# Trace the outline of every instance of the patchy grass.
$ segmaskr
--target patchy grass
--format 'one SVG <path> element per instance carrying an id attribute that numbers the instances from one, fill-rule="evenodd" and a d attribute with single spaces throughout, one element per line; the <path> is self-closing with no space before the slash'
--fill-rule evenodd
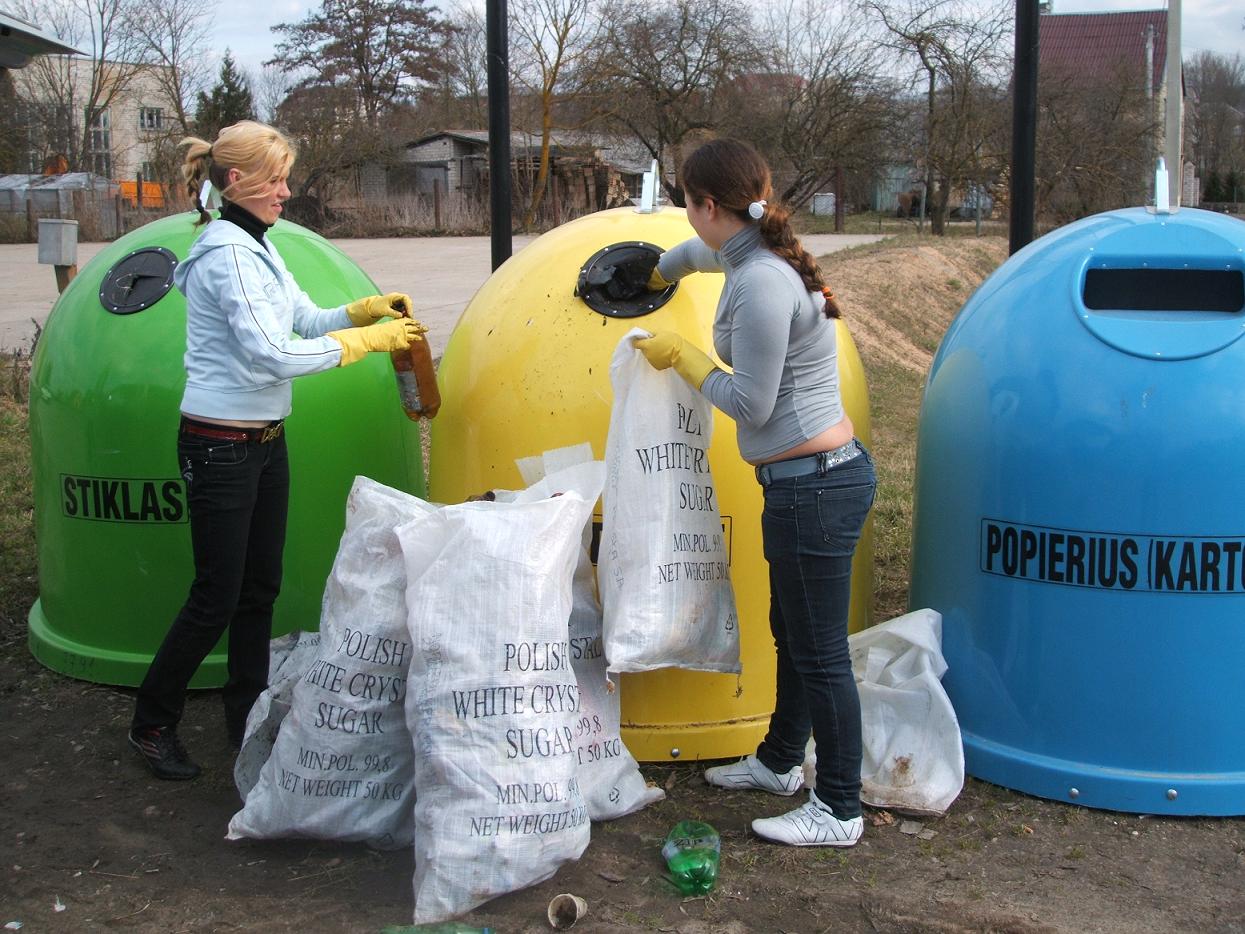
<path id="1" fill-rule="evenodd" d="M 1007 244 L 1003 238 L 934 238 L 906 235 L 836 253 L 822 259 L 823 267 L 837 294 L 865 367 L 871 404 L 872 450 L 879 474 L 878 494 L 873 513 L 875 541 L 875 622 L 888 619 L 907 611 L 917 424 L 924 383 L 932 358 L 947 327 L 978 285 L 1007 257 Z"/>
<path id="2" fill-rule="evenodd" d="M 0 396 L 0 555 L 4 556 L 0 563 L 0 645 L 22 641 L 25 634 L 24 610 L 32 605 L 37 595 L 36 557 L 33 530 L 33 500 L 27 415 L 24 392 L 20 402 L 9 396 L 7 386 Z M 6 367 L 10 362 L 6 355 Z"/>
<path id="3" fill-rule="evenodd" d="M 860 212 L 847 214 L 844 219 L 845 228 L 843 234 L 883 234 L 919 237 L 926 240 L 935 240 L 979 236 L 975 219 L 949 219 L 944 237 L 934 237 L 930 232 L 930 221 L 926 219 L 922 230 L 917 218 L 897 218 L 893 212 Z M 802 211 L 792 215 L 792 226 L 798 234 L 835 234 L 834 215 L 815 215 Z M 1008 224 L 1005 219 L 983 219 L 980 236 L 1007 236 Z"/>

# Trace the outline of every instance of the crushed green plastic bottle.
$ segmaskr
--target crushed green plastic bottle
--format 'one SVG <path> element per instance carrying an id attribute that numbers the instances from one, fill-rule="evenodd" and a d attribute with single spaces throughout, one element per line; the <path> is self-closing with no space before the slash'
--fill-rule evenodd
<path id="1" fill-rule="evenodd" d="M 667 864 L 673 884 L 683 895 L 701 895 L 712 891 L 716 884 L 720 855 L 720 838 L 715 828 L 705 822 L 690 820 L 677 823 L 669 833 L 662 847 L 662 855 Z"/>

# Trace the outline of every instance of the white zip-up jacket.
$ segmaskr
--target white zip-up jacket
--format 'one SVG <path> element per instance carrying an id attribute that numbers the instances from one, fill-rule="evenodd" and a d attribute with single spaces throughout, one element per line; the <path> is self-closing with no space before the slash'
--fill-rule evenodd
<path id="1" fill-rule="evenodd" d="M 352 326 L 344 307 L 320 309 L 295 282 L 277 251 L 265 236 L 263 245 L 233 222 L 212 220 L 175 271 L 174 280 L 187 301 L 187 346 L 184 360 L 187 380 L 180 410 L 187 415 L 230 420 L 278 420 L 290 413 L 292 378 L 334 368 L 341 362 L 341 344 L 323 334 Z"/>

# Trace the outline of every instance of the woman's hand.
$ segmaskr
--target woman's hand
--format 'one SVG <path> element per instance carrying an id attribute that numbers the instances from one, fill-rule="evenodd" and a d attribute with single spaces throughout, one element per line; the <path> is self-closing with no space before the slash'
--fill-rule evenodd
<path id="1" fill-rule="evenodd" d="M 634 340 L 634 345 L 655 369 L 662 370 L 673 367 L 678 374 L 694 388 L 698 390 L 717 365 L 699 348 L 687 342 L 678 333 L 670 331 L 657 331 L 652 337 Z"/>
<path id="2" fill-rule="evenodd" d="M 384 317 L 410 317 L 412 310 L 412 301 L 408 294 L 395 292 L 382 295 L 375 295 L 359 299 L 346 305 L 346 313 L 355 327 L 367 326 Z"/>
<path id="3" fill-rule="evenodd" d="M 389 352 L 406 349 L 415 341 L 422 340 L 427 329 L 413 318 L 405 317 L 396 320 L 364 327 L 334 331 L 326 334 L 342 345 L 341 367 L 362 359 L 368 352 Z"/>

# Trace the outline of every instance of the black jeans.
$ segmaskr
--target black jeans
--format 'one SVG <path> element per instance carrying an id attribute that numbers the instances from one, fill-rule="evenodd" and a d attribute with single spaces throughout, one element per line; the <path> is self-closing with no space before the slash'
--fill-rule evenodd
<path id="1" fill-rule="evenodd" d="M 228 677 L 223 693 L 226 724 L 231 739 L 240 740 L 251 705 L 267 685 L 273 605 L 280 589 L 288 507 L 289 471 L 285 434 L 265 443 L 216 440 L 182 433 L 178 437 L 178 459 L 187 487 L 195 576 L 188 597 L 153 660 L 138 693 L 133 728 L 176 726 L 181 719 L 188 683 L 227 628 L 228 632 Z"/>
<path id="2" fill-rule="evenodd" d="M 876 475 L 869 453 L 864 453 L 827 471 L 772 482 L 765 487 L 762 526 L 764 553 L 770 567 L 771 627 L 777 650 L 777 686 L 775 707 L 767 734 L 757 750 L 757 758 L 770 769 L 782 773 L 803 762 L 810 730 L 815 740 L 817 760 L 816 795 L 838 818 L 849 819 L 860 815 L 861 723 L 859 698 L 852 670 L 847 638 L 852 556 L 875 494 Z"/>

